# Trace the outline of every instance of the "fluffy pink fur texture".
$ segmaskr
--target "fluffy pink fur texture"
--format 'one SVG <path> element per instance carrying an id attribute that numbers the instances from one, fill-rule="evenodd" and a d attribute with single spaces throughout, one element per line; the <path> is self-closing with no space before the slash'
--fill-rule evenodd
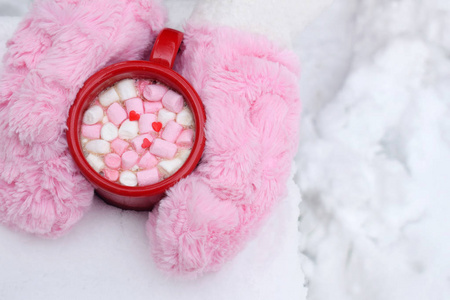
<path id="1" fill-rule="evenodd" d="M 157 1 L 139 0 L 41 0 L 35 2 L 30 12 L 25 18 L 8 44 L 0 84 L 0 222 L 14 228 L 49 237 L 55 237 L 64 233 L 82 217 L 83 213 L 92 201 L 93 189 L 79 172 L 68 152 L 64 131 L 69 108 L 84 81 L 96 71 L 105 66 L 120 61 L 143 58 L 144 51 L 148 50 L 157 32 L 162 29 L 166 18 L 165 11 Z"/>
<path id="2" fill-rule="evenodd" d="M 185 38 L 185 49 L 177 69 L 195 87 L 203 101 L 207 113 L 206 134 L 206 147 L 200 164 L 194 173 L 179 182 L 149 215 L 147 230 L 153 254 L 159 267 L 167 272 L 194 277 L 208 271 L 216 270 L 236 253 L 272 208 L 286 194 L 286 182 L 290 173 L 291 163 L 297 148 L 300 108 L 298 89 L 298 67 L 297 58 L 293 52 L 278 48 L 266 38 L 227 28 L 216 28 L 212 26 L 188 26 Z"/>

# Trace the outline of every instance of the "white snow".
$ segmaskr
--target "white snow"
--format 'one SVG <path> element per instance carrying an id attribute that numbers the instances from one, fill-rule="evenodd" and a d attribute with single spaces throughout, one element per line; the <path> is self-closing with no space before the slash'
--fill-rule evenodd
<path id="1" fill-rule="evenodd" d="M 296 222 L 300 197 L 293 182 L 289 182 L 290 194 L 276 209 L 262 229 L 237 257 L 218 272 L 193 281 L 183 281 L 167 277 L 157 271 L 149 254 L 144 229 L 147 214 L 119 210 L 96 200 L 93 207 L 68 235 L 58 240 L 45 240 L 0 227 L 0 299 L 100 299 L 292 299 L 335 300 L 450 299 L 450 217 L 450 142 L 450 2 L 445 0 L 336 0 L 330 9 L 294 39 L 294 46 L 302 61 L 302 77 L 300 82 L 303 107 L 300 148 L 296 159 L 297 173 L 295 180 L 301 188 L 302 197 L 300 222 Z M 17 24 L 17 18 L 7 17 L 23 15 L 30 1 L 0 0 L 0 54 L 5 53 L 4 42 Z M 191 12 L 195 1 L 168 0 L 170 19 L 169 26 L 180 29 L 182 22 Z M 307 297 L 302 273 L 299 268 L 300 262 L 306 277 Z"/>
<path id="2" fill-rule="evenodd" d="M 308 299 L 450 299 L 450 223 L 447 215 L 450 210 L 450 188 L 447 182 L 450 177 L 450 62 L 448 58 L 450 47 L 450 1 L 395 1 L 336 1 L 332 8 L 304 33 L 296 46 L 302 58 L 303 65 L 301 86 L 304 105 L 301 146 L 297 158 L 299 168 L 297 179 L 302 191 L 303 201 L 301 208 L 302 253 L 306 256 L 302 263 L 308 282 Z"/>

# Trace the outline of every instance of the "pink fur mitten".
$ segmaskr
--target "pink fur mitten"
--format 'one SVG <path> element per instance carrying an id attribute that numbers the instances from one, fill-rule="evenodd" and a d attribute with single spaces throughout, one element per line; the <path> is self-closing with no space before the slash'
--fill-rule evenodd
<path id="1" fill-rule="evenodd" d="M 286 18 L 273 1 L 216 1 L 206 0 L 200 4 L 186 28 L 185 47 L 179 66 L 179 72 L 189 80 L 200 94 L 207 114 L 206 133 L 206 147 L 201 162 L 195 172 L 178 183 L 149 215 L 147 230 L 153 255 L 159 267 L 170 273 L 194 276 L 217 269 L 237 252 L 264 218 L 286 193 L 286 182 L 290 173 L 292 160 L 296 152 L 299 130 L 300 105 L 298 86 L 299 69 L 296 55 L 289 48 L 289 27 L 283 23 Z M 264 21 L 264 16 L 270 19 Z"/>
<path id="2" fill-rule="evenodd" d="M 55 237 L 64 233 L 81 218 L 82 214 L 92 201 L 93 189 L 79 172 L 68 152 L 64 132 L 69 108 L 83 82 L 98 69 L 115 62 L 141 58 L 158 32 L 164 26 L 165 14 L 158 1 L 149 0 L 37 0 L 8 43 L 0 85 L 0 222 L 8 226 L 44 236 Z"/>

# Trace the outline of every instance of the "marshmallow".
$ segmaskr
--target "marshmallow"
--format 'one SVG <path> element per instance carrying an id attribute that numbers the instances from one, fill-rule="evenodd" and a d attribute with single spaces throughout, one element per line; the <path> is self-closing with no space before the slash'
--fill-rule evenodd
<path id="1" fill-rule="evenodd" d="M 145 113 L 153 113 L 159 111 L 163 106 L 161 102 L 160 101 L 156 102 L 149 102 L 145 101 L 143 105 L 144 105 L 144 109 Z"/>
<path id="2" fill-rule="evenodd" d="M 191 149 L 182 149 L 179 151 L 178 158 L 180 159 L 184 162 L 183 163 L 187 160 L 190 155 L 191 151 Z"/>
<path id="3" fill-rule="evenodd" d="M 117 169 L 120 167 L 121 163 L 121 158 L 118 154 L 112 153 L 108 153 L 110 154 L 105 155 L 104 160 L 105 163 L 108 168 L 113 169 Z"/>
<path id="4" fill-rule="evenodd" d="M 160 167 L 168 176 L 172 175 L 178 170 L 179 170 L 184 163 L 185 162 L 181 159 L 179 158 L 175 158 L 171 160 L 164 160 L 159 162 L 158 167 Z"/>
<path id="5" fill-rule="evenodd" d="M 127 120 L 127 114 L 124 108 L 118 103 L 114 103 L 110 106 L 109 106 L 106 113 L 108 118 L 111 122 L 117 126 L 119 126 L 126 118 Z"/>
<path id="6" fill-rule="evenodd" d="M 176 141 L 181 132 L 182 132 L 183 128 L 181 125 L 172 120 L 167 123 L 162 134 L 161 133 L 161 138 L 167 141 L 172 143 Z"/>
<path id="7" fill-rule="evenodd" d="M 187 129 L 183 131 L 182 131 L 180 135 L 178 137 L 176 141 L 176 144 L 181 147 L 185 147 L 188 148 L 192 147 L 193 143 L 194 135 L 194 131 L 191 129 Z"/>
<path id="8" fill-rule="evenodd" d="M 157 158 L 148 152 L 146 152 L 140 159 L 138 163 L 139 168 L 144 169 L 148 169 L 153 167 L 157 165 L 158 163 L 158 162 Z"/>
<path id="9" fill-rule="evenodd" d="M 121 160 L 122 158 L 122 169 L 127 170 L 128 170 L 134 166 L 137 163 L 139 156 L 135 151 L 127 151 L 122 155 Z"/>
<path id="10" fill-rule="evenodd" d="M 139 123 L 139 131 L 141 134 L 144 133 L 154 132 L 153 128 L 152 127 L 152 123 L 157 121 L 157 118 L 155 114 L 144 114 L 140 116 Z"/>
<path id="11" fill-rule="evenodd" d="M 82 138 L 81 141 L 83 145 L 87 143 L 89 140 L 86 138 Z"/>
<path id="12" fill-rule="evenodd" d="M 105 165 L 102 159 L 98 156 L 93 154 L 89 154 L 88 156 L 87 154 L 86 160 L 89 164 L 96 172 L 100 172 L 104 169 Z"/>
<path id="13" fill-rule="evenodd" d="M 141 96 L 143 96 L 143 92 L 145 87 L 150 84 L 152 83 L 148 80 L 144 80 L 140 79 L 141 80 L 138 80 L 137 84 L 138 94 Z"/>
<path id="14" fill-rule="evenodd" d="M 102 120 L 103 116 L 103 111 L 102 107 L 98 106 L 99 105 L 95 105 L 86 110 L 86 111 L 84 114 L 83 119 L 83 123 L 89 125 L 91 125 L 97 123 Z"/>
<path id="15" fill-rule="evenodd" d="M 174 120 L 175 120 L 176 116 L 176 114 L 167 110 L 163 108 L 164 109 L 159 110 L 158 115 L 158 121 L 162 123 L 163 126 L 165 126 L 169 121 Z"/>
<path id="16" fill-rule="evenodd" d="M 109 180 L 114 182 L 118 180 L 119 176 L 119 171 L 117 170 L 113 170 L 105 168 L 103 171 L 104 175 L 105 178 Z"/>
<path id="17" fill-rule="evenodd" d="M 109 122 L 109 120 L 107 116 L 105 115 L 102 120 L 103 125 L 104 124 Z"/>
<path id="18" fill-rule="evenodd" d="M 134 165 L 130 170 L 134 172 L 138 170 L 139 170 L 139 166 L 138 165 Z"/>
<path id="19" fill-rule="evenodd" d="M 158 84 L 154 84 L 152 85 L 147 85 L 143 90 L 143 95 L 146 100 L 151 101 L 160 101 L 169 89 L 166 86 Z"/>
<path id="20" fill-rule="evenodd" d="M 137 92 L 135 86 L 135 80 L 133 79 L 125 79 L 116 83 L 116 89 L 122 101 L 133 98 L 137 97 Z"/>
<path id="21" fill-rule="evenodd" d="M 113 103 L 119 101 L 120 99 L 120 98 L 115 89 L 113 88 L 115 87 L 111 87 L 106 90 L 99 95 L 99 101 L 102 106 L 107 107 Z"/>
<path id="22" fill-rule="evenodd" d="M 177 146 L 174 144 L 161 139 L 155 139 L 150 148 L 150 153 L 163 158 L 172 159 L 175 155 L 177 151 Z"/>
<path id="23" fill-rule="evenodd" d="M 129 186 L 136 186 L 137 184 L 137 178 L 135 174 L 133 172 L 129 171 L 123 171 L 120 175 L 119 181 L 122 185 Z"/>
<path id="24" fill-rule="evenodd" d="M 129 147 L 129 143 L 120 139 L 115 139 L 115 140 L 111 142 L 111 147 L 114 152 L 120 156 L 124 153 L 125 150 Z"/>
<path id="25" fill-rule="evenodd" d="M 137 97 L 138 98 L 133 98 L 126 101 L 125 102 L 126 107 L 128 115 L 129 115 L 131 111 L 136 111 L 134 112 L 138 114 L 142 114 L 144 113 L 144 109 L 142 99 Z"/>
<path id="26" fill-rule="evenodd" d="M 118 132 L 118 136 L 122 139 L 131 139 L 137 136 L 139 131 L 138 121 L 135 121 L 125 120 L 120 127 Z"/>
<path id="27" fill-rule="evenodd" d="M 107 141 L 111 141 L 117 138 L 118 136 L 118 129 L 113 123 L 109 122 L 105 124 L 104 124 L 101 129 L 101 138 Z"/>
<path id="28" fill-rule="evenodd" d="M 190 126 L 194 125 L 194 120 L 193 115 L 189 108 L 185 107 L 177 114 L 176 118 L 176 122 L 180 124 L 180 125 L 187 126 L 187 127 Z"/>
<path id="29" fill-rule="evenodd" d="M 162 103 L 164 107 L 170 111 L 177 113 L 181 111 L 183 109 L 184 103 L 183 97 L 179 94 L 172 90 L 170 90 L 163 96 L 162 101 Z"/>
<path id="30" fill-rule="evenodd" d="M 83 137 L 90 139 L 99 139 L 100 137 L 101 124 L 95 124 L 93 125 L 82 125 L 81 128 L 81 133 Z"/>
<path id="31" fill-rule="evenodd" d="M 142 147 L 144 143 L 144 139 L 148 139 L 149 142 L 151 142 L 153 141 L 153 137 L 151 135 L 147 134 L 143 134 L 133 139 L 131 142 L 136 152 L 139 154 L 143 153 L 150 145 L 151 144 L 145 145 L 144 146 L 145 148 Z"/>
<path id="32" fill-rule="evenodd" d="M 152 184 L 159 182 L 159 177 L 160 179 L 159 173 L 157 168 L 153 168 L 143 171 L 137 172 L 137 179 L 139 186 L 151 185 Z"/>
<path id="33" fill-rule="evenodd" d="M 97 140 L 92 140 L 88 142 L 85 146 L 85 149 L 90 152 L 101 154 L 105 154 L 110 152 L 110 143 L 104 140 L 100 139 L 95 139 Z"/>

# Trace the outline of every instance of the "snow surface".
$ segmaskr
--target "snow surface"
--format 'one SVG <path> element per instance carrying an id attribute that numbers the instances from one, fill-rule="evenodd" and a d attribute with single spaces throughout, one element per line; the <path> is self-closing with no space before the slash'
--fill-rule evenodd
<path id="1" fill-rule="evenodd" d="M 448 216 L 450 209 L 450 63 L 450 2 L 446 0 L 404 0 L 390 1 L 368 0 L 339 0 L 306 31 L 296 45 L 303 60 L 303 75 L 301 87 L 305 111 L 302 122 L 302 142 L 297 158 L 298 170 L 297 181 L 301 187 L 303 199 L 301 210 L 302 253 L 306 256 L 302 263 L 308 281 L 309 299 L 450 299 L 450 224 Z"/>
<path id="2" fill-rule="evenodd" d="M 306 279 L 308 298 L 316 300 L 339 299 L 450 299 L 450 222 L 448 216 L 450 209 L 450 107 L 450 0 L 335 0 L 334 5 L 294 40 L 295 49 L 302 59 L 301 93 L 304 107 L 300 148 L 296 160 L 298 169 L 295 180 L 301 188 L 302 198 L 299 227 L 301 234 L 296 231 L 299 197 L 291 180 L 290 194 L 274 212 L 264 227 L 239 255 L 219 272 L 194 281 L 182 281 L 162 276 L 155 268 L 149 254 L 144 229 L 147 214 L 121 211 L 96 200 L 94 206 L 69 235 L 58 240 L 43 240 L 0 227 L 0 299 L 103 299 L 305 299 L 304 279 L 299 267 L 300 260 Z M 192 10 L 195 0 L 168 0 L 171 27 L 181 28 L 181 22 Z M 28 0 L 0 0 L 0 16 L 21 16 L 27 11 Z M 0 54 L 4 52 L 4 42 L 17 22 L 17 18 L 0 17 Z"/>

